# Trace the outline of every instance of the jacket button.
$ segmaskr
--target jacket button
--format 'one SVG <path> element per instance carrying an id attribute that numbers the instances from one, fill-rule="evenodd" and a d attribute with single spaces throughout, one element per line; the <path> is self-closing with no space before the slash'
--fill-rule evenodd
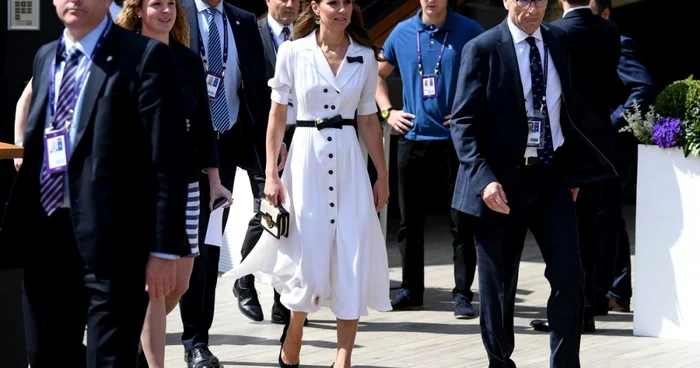
<path id="1" fill-rule="evenodd" d="M 333 174 L 333 170 L 329 170 L 329 172 L 328 173 L 332 175 Z"/>
<path id="2" fill-rule="evenodd" d="M 328 89 L 324 89 L 323 92 L 326 93 L 328 92 Z"/>
<path id="3" fill-rule="evenodd" d="M 330 188 L 329 186 L 329 190 L 332 191 L 335 189 L 331 186 Z"/>
<path id="4" fill-rule="evenodd" d="M 328 109 L 329 106 L 328 105 L 324 105 L 324 108 L 327 109 Z"/>
<path id="5" fill-rule="evenodd" d="M 331 108 L 333 110 L 335 110 L 336 106 L 335 108 L 335 105 L 332 105 Z"/>
<path id="6" fill-rule="evenodd" d="M 328 137 L 327 139 L 328 141 L 332 141 L 332 137 Z"/>
<path id="7" fill-rule="evenodd" d="M 330 221 L 331 224 L 334 224 L 335 222 L 334 218 L 333 220 L 332 218 Z"/>
<path id="8" fill-rule="evenodd" d="M 330 207 L 334 207 L 335 206 L 334 203 L 330 203 Z"/>
<path id="9" fill-rule="evenodd" d="M 329 158 L 333 158 L 333 154 L 329 154 Z"/>

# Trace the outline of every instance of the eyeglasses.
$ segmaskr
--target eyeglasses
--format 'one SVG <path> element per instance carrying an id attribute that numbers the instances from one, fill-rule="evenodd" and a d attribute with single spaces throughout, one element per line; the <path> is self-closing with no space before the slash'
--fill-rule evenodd
<path id="1" fill-rule="evenodd" d="M 537 7 L 546 7 L 548 4 L 548 0 L 514 0 L 515 3 L 520 7 L 525 8 L 529 8 L 532 3 L 535 3 L 536 8 Z"/>

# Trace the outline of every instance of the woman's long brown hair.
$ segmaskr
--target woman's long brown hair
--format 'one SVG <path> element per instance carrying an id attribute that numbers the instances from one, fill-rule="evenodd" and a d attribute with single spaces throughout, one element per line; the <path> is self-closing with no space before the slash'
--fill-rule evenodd
<path id="1" fill-rule="evenodd" d="M 350 23 L 346 29 L 346 31 L 349 35 L 359 45 L 371 48 L 374 51 L 375 59 L 379 61 L 385 60 L 380 57 L 380 49 L 372 43 L 364 26 L 364 21 L 361 8 L 353 2 L 353 9 Z M 298 39 L 302 38 L 313 32 L 319 27 L 316 23 L 316 16 L 310 3 L 315 2 L 319 4 L 325 0 L 308 0 L 303 3 L 301 12 L 297 20 L 294 25 L 293 39 Z"/>
<path id="2" fill-rule="evenodd" d="M 146 11 L 143 8 L 143 3 L 149 0 L 125 0 L 123 4 L 122 9 L 117 18 L 115 23 L 128 30 L 139 33 L 141 32 L 142 24 L 142 19 L 137 16 L 139 10 Z M 185 14 L 180 0 L 175 0 L 176 6 L 176 15 L 175 22 L 170 32 L 171 37 L 176 41 L 188 47 L 190 42 L 190 28 L 185 18 Z"/>

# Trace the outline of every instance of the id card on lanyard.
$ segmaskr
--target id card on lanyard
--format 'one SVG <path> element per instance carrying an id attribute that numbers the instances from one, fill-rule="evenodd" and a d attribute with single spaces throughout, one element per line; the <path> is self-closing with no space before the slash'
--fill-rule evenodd
<path id="1" fill-rule="evenodd" d="M 527 147 L 542 149 L 544 148 L 545 140 L 545 126 L 547 117 L 547 113 L 544 109 L 546 105 L 546 94 L 548 65 L 548 50 L 545 44 L 544 47 L 544 60 L 543 65 L 544 83 L 545 89 L 539 110 L 536 109 L 531 113 L 527 115 L 528 128 Z M 534 100 L 533 102 L 533 109 L 534 107 Z"/>
<path id="2" fill-rule="evenodd" d="M 203 39 L 199 30 L 197 31 L 199 42 L 200 54 L 205 68 L 207 88 L 209 98 L 213 100 L 217 98 L 224 85 L 223 82 L 227 68 L 228 50 L 227 18 L 225 14 L 222 14 L 223 30 L 223 49 L 222 72 L 220 75 L 212 71 L 210 71 L 204 47 Z"/>
<path id="3" fill-rule="evenodd" d="M 424 99 L 437 97 L 438 93 L 438 75 L 441 67 L 441 63 L 444 52 L 447 39 L 449 32 L 445 32 L 444 39 L 440 50 L 438 56 L 434 70 L 434 74 L 423 75 L 423 70 L 420 40 L 420 32 L 416 31 L 417 52 L 418 70 L 421 77 L 422 95 Z"/>
<path id="4" fill-rule="evenodd" d="M 45 130 L 43 142 L 45 155 L 45 161 L 47 164 L 47 172 L 52 174 L 66 171 L 69 159 L 69 131 L 71 126 L 76 118 L 74 113 L 78 99 L 95 56 L 103 44 L 113 22 L 110 17 L 106 26 L 99 38 L 79 79 L 77 80 L 68 100 L 68 105 L 63 107 L 63 111 L 68 111 L 70 116 L 57 116 L 56 95 L 55 89 L 56 87 L 56 63 L 60 55 L 66 53 L 65 42 L 62 35 L 57 44 L 56 52 L 50 68 L 48 92 L 49 92 L 49 125 Z M 63 118 L 67 119 L 60 127 L 58 118 Z M 64 66 L 64 77 L 66 76 Z"/>

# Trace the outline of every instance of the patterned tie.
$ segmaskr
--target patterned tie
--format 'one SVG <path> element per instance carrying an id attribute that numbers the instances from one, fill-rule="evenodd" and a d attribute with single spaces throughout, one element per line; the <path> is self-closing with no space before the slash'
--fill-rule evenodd
<path id="1" fill-rule="evenodd" d="M 64 129 L 67 121 L 71 121 L 73 117 L 70 104 L 76 87 L 76 74 L 81 52 L 75 47 L 67 52 L 65 68 L 64 69 L 55 109 L 56 130 Z M 50 174 L 48 171 L 48 162 L 45 160 L 43 165 L 44 169 L 41 177 L 40 200 L 42 205 L 49 216 L 60 206 L 64 199 L 64 172 Z"/>
<path id="2" fill-rule="evenodd" d="M 215 19 L 218 12 L 215 8 L 210 8 L 206 10 L 209 30 L 208 48 L 209 54 L 208 61 L 209 71 L 221 77 L 223 70 L 223 65 L 220 39 L 218 29 L 216 25 Z M 215 129 L 219 132 L 226 132 L 230 127 L 230 121 L 225 90 L 222 79 L 220 90 L 217 96 L 211 103 L 213 122 Z"/>
<path id="3" fill-rule="evenodd" d="M 285 26 L 284 28 L 283 26 L 282 32 L 284 36 L 283 42 L 289 40 L 290 32 L 289 28 Z"/>
<path id="4" fill-rule="evenodd" d="M 545 116 L 545 134 L 544 149 L 537 149 L 539 162 L 545 167 L 551 166 L 554 152 L 550 124 L 550 120 L 548 114 L 547 106 L 544 100 L 546 96 L 546 87 L 540 54 L 534 37 L 529 37 L 526 39 L 530 46 L 530 62 L 532 86 L 532 93 L 534 108 L 537 112 L 541 111 Z"/>

